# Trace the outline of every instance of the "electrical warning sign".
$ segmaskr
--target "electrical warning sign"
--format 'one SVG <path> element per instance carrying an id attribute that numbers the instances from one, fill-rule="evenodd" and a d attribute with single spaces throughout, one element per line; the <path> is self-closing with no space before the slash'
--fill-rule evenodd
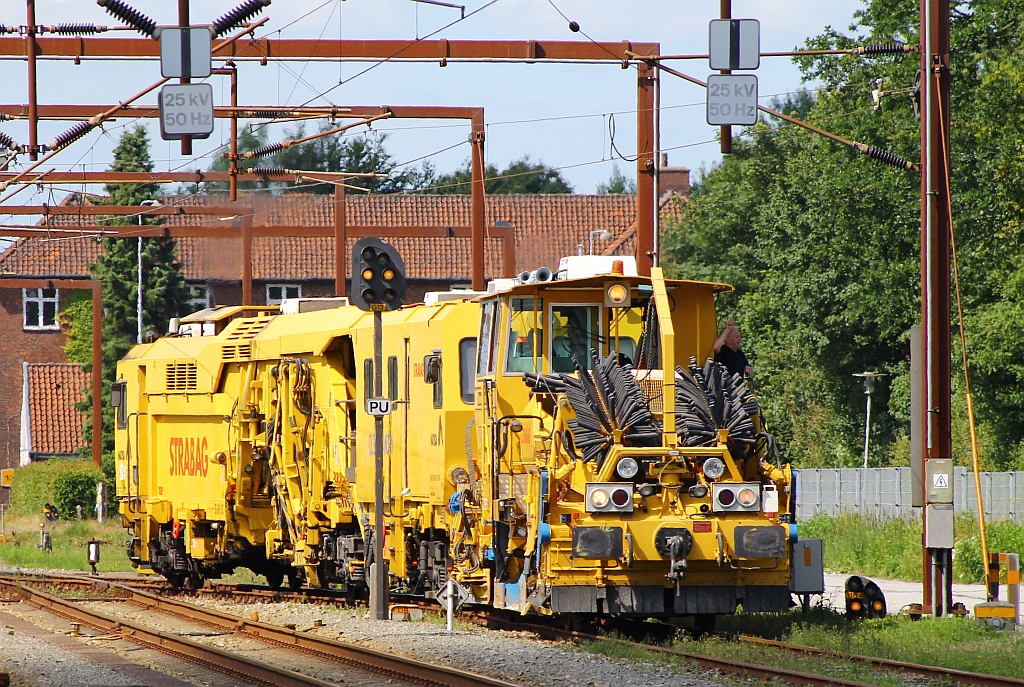
<path id="1" fill-rule="evenodd" d="M 196 138 L 208 138 L 214 129 L 214 106 L 212 85 L 206 83 L 194 84 L 166 85 L 162 88 L 159 95 L 159 113 L 161 136 L 162 140 L 178 140 L 185 136 Z"/>

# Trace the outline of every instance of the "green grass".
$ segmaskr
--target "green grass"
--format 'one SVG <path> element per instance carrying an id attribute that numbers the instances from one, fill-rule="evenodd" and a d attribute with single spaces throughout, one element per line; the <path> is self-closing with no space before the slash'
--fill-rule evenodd
<path id="1" fill-rule="evenodd" d="M 78 570 L 91 570 L 87 562 L 86 541 L 94 538 L 101 541 L 101 556 L 97 569 L 101 572 L 115 572 L 132 571 L 131 565 L 125 553 L 127 534 L 118 520 L 101 524 L 91 520 L 59 521 L 45 526 L 51 536 L 52 554 L 38 548 L 41 518 L 22 517 L 15 519 L 7 518 L 7 534 L 16 533 L 19 543 L 0 543 L 0 567 L 9 568 L 15 567 Z"/>
<path id="2" fill-rule="evenodd" d="M 894 519 L 877 518 L 853 514 L 843 514 L 835 517 L 819 515 L 800 523 L 800 535 L 804 537 L 821 538 L 824 542 L 824 560 L 827 571 L 846 574 L 861 574 L 871 577 L 921 581 L 921 524 L 918 518 Z M 983 583 L 983 570 L 977 522 L 969 515 L 960 515 L 955 522 L 954 580 L 963 583 Z M 987 530 L 989 551 L 1024 554 L 1024 526 L 1007 521 L 988 524 Z"/>
<path id="3" fill-rule="evenodd" d="M 989 631 L 970 620 L 955 618 L 926 619 L 915 622 L 904 616 L 894 616 L 881 620 L 849 621 L 841 614 L 826 608 L 816 607 L 809 613 L 756 614 L 719 617 L 718 628 L 723 631 L 746 634 L 824 649 L 955 669 L 1024 678 L 1024 637 L 1018 633 Z M 891 671 L 814 655 L 802 655 L 775 648 L 714 637 L 696 640 L 681 634 L 672 646 L 681 651 L 893 687 L 900 687 L 905 684 Z M 623 642 L 615 635 L 597 641 L 580 644 L 576 650 L 601 654 L 611 659 L 662 664 L 677 670 L 686 669 L 682 659 Z"/>
<path id="4" fill-rule="evenodd" d="M 30 517 L 41 517 L 45 502 L 55 502 L 53 494 L 53 482 L 61 473 L 72 470 L 95 470 L 98 481 L 102 479 L 102 474 L 91 462 L 69 459 L 53 459 L 33 463 L 15 470 L 11 490 L 11 502 L 8 515 Z M 83 504 L 84 508 L 90 513 L 94 504 Z M 68 517 L 69 513 L 61 513 L 62 517 Z"/>

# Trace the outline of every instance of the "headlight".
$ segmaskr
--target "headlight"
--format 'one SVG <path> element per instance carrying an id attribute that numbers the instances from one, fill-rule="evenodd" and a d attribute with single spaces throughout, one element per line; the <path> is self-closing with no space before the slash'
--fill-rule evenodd
<path id="1" fill-rule="evenodd" d="M 630 492 L 623 488 L 617 488 L 612 492 L 611 499 L 613 504 L 618 508 L 622 508 L 630 503 L 632 496 Z"/>
<path id="2" fill-rule="evenodd" d="M 591 494 L 591 502 L 594 507 L 599 508 L 603 508 L 608 504 L 609 496 L 607 492 L 596 488 Z"/>
<path id="3" fill-rule="evenodd" d="M 708 491 L 708 487 L 704 484 L 698 483 L 698 484 L 691 486 L 688 490 L 689 495 L 695 498 L 703 498 L 707 496 Z"/>
<path id="4" fill-rule="evenodd" d="M 744 487 L 739 492 L 737 498 L 741 506 L 748 507 L 752 506 L 757 501 L 757 495 L 755 491 L 748 487 Z"/>
<path id="5" fill-rule="evenodd" d="M 703 467 L 704 474 L 710 479 L 717 479 L 724 474 L 725 468 L 723 461 L 721 459 L 712 457 L 705 460 Z"/>
<path id="6" fill-rule="evenodd" d="M 730 489 L 722 489 L 718 494 L 717 499 L 720 504 L 725 507 L 731 506 L 735 499 L 735 493 Z"/>
<path id="7" fill-rule="evenodd" d="M 619 476 L 625 479 L 631 479 L 637 475 L 639 471 L 639 466 L 636 460 L 630 457 L 623 457 L 618 463 L 616 467 L 616 471 Z"/>
<path id="8" fill-rule="evenodd" d="M 614 282 L 612 283 L 606 283 L 605 294 L 605 307 L 628 307 L 630 304 L 630 285 L 626 282 Z"/>
<path id="9" fill-rule="evenodd" d="M 648 483 L 649 484 L 643 484 L 638 487 L 638 491 L 641 496 L 645 498 L 651 496 L 656 493 L 657 489 L 657 485 Z"/>

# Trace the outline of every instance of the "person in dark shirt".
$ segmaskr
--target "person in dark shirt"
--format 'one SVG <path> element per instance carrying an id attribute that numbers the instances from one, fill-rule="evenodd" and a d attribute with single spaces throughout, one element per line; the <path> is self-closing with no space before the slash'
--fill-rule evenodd
<path id="1" fill-rule="evenodd" d="M 726 327 L 713 344 L 715 355 L 714 360 L 727 368 L 730 373 L 749 376 L 753 376 L 753 370 L 740 347 L 742 338 L 733 320 L 730 320 Z"/>

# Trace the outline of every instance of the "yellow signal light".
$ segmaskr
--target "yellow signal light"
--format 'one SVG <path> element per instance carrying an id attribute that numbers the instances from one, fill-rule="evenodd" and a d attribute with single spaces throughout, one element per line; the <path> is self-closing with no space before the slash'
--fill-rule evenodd
<path id="1" fill-rule="evenodd" d="M 862 606 L 861 602 L 857 601 L 852 601 L 850 604 L 850 609 L 855 612 L 859 612 L 862 608 Z"/>
<path id="2" fill-rule="evenodd" d="M 884 609 L 884 604 L 881 599 L 877 599 L 872 602 L 872 609 L 876 611 L 880 611 Z"/>
<path id="3" fill-rule="evenodd" d="M 374 277 L 374 273 L 372 269 L 367 268 L 362 271 L 362 278 L 365 280 L 370 280 Z"/>
<path id="4" fill-rule="evenodd" d="M 383 278 L 389 281 L 395 279 L 395 270 L 388 268 L 383 271 Z"/>

